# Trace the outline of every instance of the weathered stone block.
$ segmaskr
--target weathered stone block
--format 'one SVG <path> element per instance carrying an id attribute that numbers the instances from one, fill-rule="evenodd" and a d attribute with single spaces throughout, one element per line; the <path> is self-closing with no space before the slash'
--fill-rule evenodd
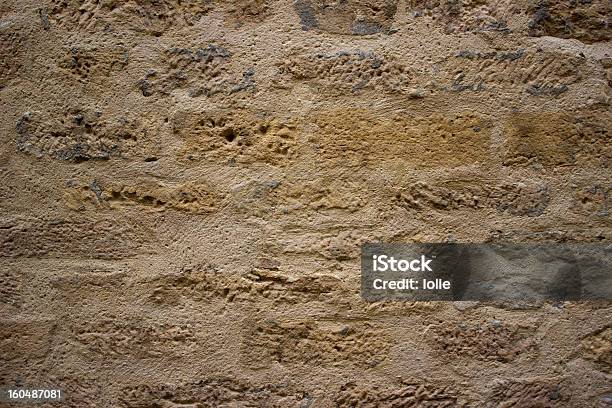
<path id="1" fill-rule="evenodd" d="M 578 187 L 574 189 L 574 195 L 572 201 L 572 210 L 577 213 L 583 215 L 600 217 L 604 218 L 609 217 L 612 206 L 612 186 L 601 184 L 595 184 L 589 187 Z"/>
<path id="2" fill-rule="evenodd" d="M 136 0 L 109 0 L 105 1 L 89 0 L 48 0 L 47 10 L 51 26 L 69 30 L 81 30 L 94 31 L 111 30 L 115 31 L 130 30 L 160 37 L 167 29 L 178 27 L 187 27 L 193 25 L 212 8 L 211 0 L 160 0 L 156 1 Z"/>
<path id="3" fill-rule="evenodd" d="M 19 24 L 4 20 L 0 26 L 0 91 L 12 80 L 18 77 L 23 68 L 24 63 L 23 59 L 23 51 L 27 42 L 26 29 Z"/>
<path id="4" fill-rule="evenodd" d="M 115 117 L 90 109 L 71 109 L 61 114 L 57 115 L 39 112 L 26 112 L 18 121 L 16 127 L 16 140 L 17 148 L 21 151 L 39 157 L 49 156 L 56 159 L 74 162 L 82 162 L 90 160 L 107 160 L 113 157 L 146 157 L 155 156 L 157 148 L 149 136 L 148 128 L 152 125 L 140 119 L 134 119 L 121 116 Z"/>
<path id="5" fill-rule="evenodd" d="M 440 65 L 443 70 L 440 76 L 441 84 L 437 86 L 444 90 L 458 93 L 467 92 L 498 91 L 504 93 L 526 93 L 534 96 L 553 97 L 558 96 L 569 90 L 571 86 L 582 80 L 590 70 L 583 57 L 561 52 L 553 52 L 534 49 L 517 48 L 503 51 L 460 50 L 451 57 L 446 58 Z"/>
<path id="6" fill-rule="evenodd" d="M 532 17 L 529 23 L 529 31 L 532 36 L 550 36 L 564 38 L 574 38 L 586 43 L 603 42 L 608 41 L 612 38 L 610 29 L 612 10 L 612 6 L 608 0 L 580 1 L 558 1 L 532 0 L 529 9 Z"/>
<path id="7" fill-rule="evenodd" d="M 166 356 L 178 357 L 191 355 L 198 344 L 196 329 L 193 324 L 178 324 L 159 322 L 148 322 L 137 319 L 128 319 L 124 316 L 106 314 L 95 319 L 85 319 L 72 323 L 70 327 L 71 339 L 76 342 L 84 354 L 93 357 L 111 359 L 128 356 L 139 358 L 152 358 Z"/>
<path id="8" fill-rule="evenodd" d="M 345 109 L 325 112 L 316 115 L 312 120 L 320 129 L 308 140 L 316 153 L 320 163 L 325 166 L 377 166 L 385 162 L 398 163 L 410 168 L 454 167 L 474 165 L 483 165 L 489 162 L 489 151 L 491 123 L 475 114 L 468 112 L 459 115 L 447 116 L 436 114 L 426 117 L 411 118 L 397 114 L 393 115 L 378 116 L 373 113 L 358 109 Z"/>
<path id="9" fill-rule="evenodd" d="M 507 213 L 513 215 L 534 217 L 542 215 L 546 209 L 550 200 L 548 187 L 544 184 L 524 183 L 509 183 L 497 184 L 485 182 L 455 182 L 451 181 L 432 186 L 423 182 L 417 182 L 397 192 L 396 197 L 397 204 L 405 208 L 419 211 L 430 210 L 448 211 L 466 209 L 478 210 L 487 209 L 494 209 L 501 213 Z"/>
<path id="10" fill-rule="evenodd" d="M 191 182 L 180 184 L 163 183 L 147 180 L 127 184 L 110 181 L 95 181 L 88 184 L 72 184 L 66 189 L 65 200 L 68 207 L 75 210 L 98 209 L 120 209 L 134 207 L 146 208 L 158 211 L 173 210 L 200 214 L 211 213 L 216 211 L 224 199 L 224 194 L 208 183 L 200 182 Z"/>
<path id="11" fill-rule="evenodd" d="M 559 383 L 553 380 L 539 379 L 517 379 L 500 381 L 493 385 L 492 389 L 487 401 L 492 406 L 515 407 L 537 407 L 550 408 L 567 406 L 568 402 L 568 395 L 565 394 Z"/>
<path id="12" fill-rule="evenodd" d="M 233 378 L 206 378 L 198 381 L 169 384 L 161 384 L 134 386 L 124 389 L 119 398 L 119 406 L 129 408 L 142 408 L 168 405 L 184 405 L 186 401 L 195 406 L 202 407 L 243 406 L 256 406 L 276 408 L 294 407 L 298 408 L 305 407 L 304 403 L 308 401 L 306 392 L 288 390 L 286 384 L 278 385 L 266 383 L 262 384 L 253 383 L 249 381 Z"/>
<path id="13" fill-rule="evenodd" d="M 0 311 L 10 308 L 19 308 L 22 303 L 23 277 L 23 272 L 19 271 L 17 266 L 6 264 L 0 270 Z"/>
<path id="14" fill-rule="evenodd" d="M 504 0 L 469 0 L 465 1 L 443 0 L 412 0 L 408 3 L 410 12 L 415 19 L 427 18 L 432 20 L 447 34 L 470 32 L 494 32 L 507 33 L 511 31 L 508 25 L 509 21 L 520 13 L 520 4 L 514 1 Z"/>
<path id="15" fill-rule="evenodd" d="M 354 407 L 373 408 L 382 406 L 397 407 L 429 407 L 433 408 L 454 407 L 465 407 L 469 405 L 458 396 L 459 393 L 450 386 L 438 384 L 434 381 L 415 380 L 394 381 L 373 387 L 369 384 L 361 384 L 354 381 L 343 384 L 335 395 L 334 402 L 336 407 Z"/>
<path id="16" fill-rule="evenodd" d="M 257 118 L 249 112 L 234 112 L 216 111 L 214 112 L 180 112 L 176 114 L 173 123 L 173 132 L 183 139 L 183 147 L 180 152 L 181 161 L 189 163 L 210 162 L 229 164 L 250 164 L 257 161 L 276 166 L 285 166 L 289 164 L 297 157 L 299 149 L 297 138 L 296 125 L 290 121 L 282 122 L 273 118 Z"/>
<path id="17" fill-rule="evenodd" d="M 515 113 L 505 123 L 504 134 L 506 138 L 506 151 L 504 157 L 504 164 L 510 166 L 535 164 L 548 167 L 553 166 L 610 167 L 612 163 L 612 143 L 608 130 L 611 117 L 609 113 L 580 113 L 576 114 L 539 112 L 540 113 Z"/>
<path id="18" fill-rule="evenodd" d="M 134 256 L 148 251 L 145 247 L 153 233 L 144 227 L 124 222 L 120 222 L 107 219 L 94 220 L 90 219 L 70 220 L 72 219 L 46 220 L 31 218 L 3 217 L 0 221 L 0 257 L 18 258 L 22 257 L 55 258 L 80 258 L 121 259 Z"/>
<path id="19" fill-rule="evenodd" d="M 255 84 L 254 78 L 255 72 L 252 68 L 247 69 L 242 73 L 234 72 L 230 63 L 232 54 L 224 47 L 214 44 L 209 44 L 204 47 L 195 49 L 187 48 L 170 48 L 159 54 L 157 65 L 147 71 L 143 78 L 139 80 L 136 85 L 144 97 L 155 95 L 168 95 L 177 90 L 186 90 L 190 97 L 204 96 L 209 97 L 219 94 L 230 94 L 254 88 Z"/>
<path id="20" fill-rule="evenodd" d="M 442 357 L 446 359 L 454 359 L 464 357 L 488 361 L 510 362 L 522 354 L 532 352 L 536 346 L 533 336 L 534 329 L 528 326 L 522 327 L 514 325 L 507 325 L 500 322 L 495 322 L 479 324 L 474 324 L 466 322 L 456 324 L 448 322 L 436 326 L 433 330 L 431 341 L 436 353 L 443 353 Z"/>
<path id="21" fill-rule="evenodd" d="M 0 351 L 3 361 L 17 366 L 21 364 L 36 364 L 43 360 L 51 351 L 53 347 L 53 339 L 56 321 L 33 316 L 23 316 L 16 318 L 0 320 Z"/>
<path id="22" fill-rule="evenodd" d="M 303 30 L 317 29 L 331 33 L 359 35 L 365 35 L 379 33 L 389 33 L 398 4 L 398 0 L 354 0 L 335 2 L 329 2 L 322 0 L 294 0 L 294 7 L 300 19 Z"/>
<path id="23" fill-rule="evenodd" d="M 409 66 L 391 57 L 386 57 L 370 52 L 358 51 L 352 52 L 340 51 L 332 54 L 312 54 L 291 56 L 279 64 L 279 71 L 284 82 L 279 82 L 285 87 L 290 86 L 291 82 L 306 83 L 314 86 L 320 92 L 334 95 L 350 93 L 358 93 L 363 90 L 373 89 L 392 94 L 408 94 L 413 90 L 414 82 L 412 70 Z"/>
<path id="24" fill-rule="evenodd" d="M 275 362 L 285 365 L 323 365 L 342 366 L 348 364 L 363 367 L 374 367 L 384 361 L 392 344 L 390 337 L 383 331 L 367 323 L 341 322 L 317 322 L 309 320 L 284 321 L 266 320 L 250 324 L 242 345 L 242 355 L 245 364 L 252 367 L 268 366 Z"/>
<path id="25" fill-rule="evenodd" d="M 583 339 L 580 345 L 582 357 L 597 364 L 601 370 L 608 373 L 612 372 L 612 328 L 609 327 L 599 330 Z"/>
<path id="26" fill-rule="evenodd" d="M 65 51 L 65 55 L 58 62 L 59 67 L 63 69 L 78 81 L 84 83 L 97 83 L 106 78 L 113 75 L 117 75 L 126 67 L 129 62 L 129 53 L 126 47 L 120 46 L 103 47 L 99 48 L 90 46 L 74 46 Z"/>

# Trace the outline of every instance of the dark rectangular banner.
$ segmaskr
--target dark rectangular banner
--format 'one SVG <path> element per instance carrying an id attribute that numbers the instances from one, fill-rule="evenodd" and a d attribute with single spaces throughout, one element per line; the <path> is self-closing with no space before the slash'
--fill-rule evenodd
<path id="1" fill-rule="evenodd" d="M 368 301 L 395 300 L 416 301 L 461 301 L 465 300 L 516 301 L 612 300 L 612 244 L 478 244 L 435 243 L 431 244 L 366 244 L 362 246 L 361 259 L 362 278 L 361 285 L 361 296 Z"/>

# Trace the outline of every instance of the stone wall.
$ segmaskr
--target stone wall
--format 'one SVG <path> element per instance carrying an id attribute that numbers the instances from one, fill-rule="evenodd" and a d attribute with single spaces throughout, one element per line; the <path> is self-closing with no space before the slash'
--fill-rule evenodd
<path id="1" fill-rule="evenodd" d="M 366 242 L 609 242 L 612 236 L 612 156 L 610 99 L 612 95 L 611 5 L 609 1 L 469 0 L 4 0 L 0 7 L 0 386 L 23 384 L 63 388 L 67 407 L 172 407 L 233 406 L 290 407 L 605 407 L 612 403 L 611 303 L 550 303 L 524 308 L 512 304 L 458 303 L 367 303 L 360 299 L 359 245 Z"/>

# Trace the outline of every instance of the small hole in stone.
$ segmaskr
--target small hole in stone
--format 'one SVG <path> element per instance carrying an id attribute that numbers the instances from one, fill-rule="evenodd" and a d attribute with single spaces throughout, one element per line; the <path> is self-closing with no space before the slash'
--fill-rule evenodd
<path id="1" fill-rule="evenodd" d="M 229 142 L 231 143 L 232 142 L 236 139 L 237 136 L 233 129 L 229 128 L 227 129 L 226 129 L 222 132 L 222 136 Z"/>

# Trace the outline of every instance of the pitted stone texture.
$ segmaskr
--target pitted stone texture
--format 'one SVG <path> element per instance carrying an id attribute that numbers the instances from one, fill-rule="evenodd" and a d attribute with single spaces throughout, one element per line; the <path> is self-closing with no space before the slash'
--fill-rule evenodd
<path id="1" fill-rule="evenodd" d="M 202 19 L 216 11 L 226 14 L 225 19 L 232 24 L 256 23 L 264 21 L 270 15 L 270 7 L 265 1 L 259 0 L 158 0 L 154 1 L 134 0 L 108 0 L 104 1 L 82 0 L 70 0 L 66 1 L 52 0 L 47 0 L 45 8 L 40 10 L 47 28 L 75 31 L 96 32 L 121 32 L 126 31 L 156 37 L 160 37 L 176 30 L 191 29 L 199 24 Z"/>
<path id="2" fill-rule="evenodd" d="M 383 362 L 393 342 L 388 334 L 367 323 L 338 322 L 316 322 L 311 320 L 295 321 L 287 321 L 265 320 L 249 325 L 243 344 L 242 354 L 244 362 L 247 366 L 255 368 L 267 367 L 276 362 L 285 365 L 321 365 L 342 366 L 351 365 L 365 368 L 377 366 Z M 262 355 L 267 357 L 261 360 Z"/>
<path id="3" fill-rule="evenodd" d="M 313 215 L 352 214 L 364 209 L 368 204 L 368 193 L 360 182 L 347 182 L 337 177 L 326 176 L 321 178 L 305 179 L 301 177 L 280 181 L 275 180 L 263 181 L 254 181 L 242 184 L 232 190 L 232 198 L 238 210 L 243 213 L 263 218 L 269 218 L 271 211 L 288 216 L 296 214 Z"/>
<path id="4" fill-rule="evenodd" d="M 314 85 L 321 92 L 335 94 L 357 93 L 362 90 L 374 89 L 387 93 L 402 93 L 407 94 L 412 91 L 413 75 L 410 67 L 391 57 L 384 57 L 372 52 L 358 51 L 339 51 L 331 54 L 319 53 L 315 54 L 291 56 L 282 63 L 279 68 L 280 73 L 287 77 L 284 82 L 280 82 L 280 86 L 288 86 L 291 80 Z"/>
<path id="5" fill-rule="evenodd" d="M 313 302 L 335 303 L 345 288 L 341 280 L 331 275 L 314 274 L 310 276 L 302 276 L 279 270 L 279 265 L 271 259 L 261 258 L 255 267 L 245 274 L 228 276 L 220 273 L 219 268 L 209 264 L 194 265 L 177 272 L 136 279 L 130 283 L 125 292 L 137 297 L 142 297 L 150 304 L 163 308 L 177 306 L 184 307 L 190 305 L 199 306 L 220 301 L 244 305 L 249 304 L 273 304 L 277 305 L 302 304 Z"/>
<path id="6" fill-rule="evenodd" d="M 280 408 L 291 407 L 300 408 L 308 405 L 309 400 L 306 393 L 287 389 L 286 384 L 254 384 L 248 381 L 235 378 L 208 378 L 197 381 L 174 384 L 167 384 L 134 386 L 124 389 L 119 398 L 119 406 L 128 408 L 141 408 L 163 406 L 183 406 L 187 404 L 200 407 L 259 406 L 263 407 Z"/>
<path id="7" fill-rule="evenodd" d="M 372 408 L 381 406 L 394 407 L 427 407 L 436 408 L 465 407 L 470 406 L 458 396 L 457 391 L 448 386 L 437 385 L 433 382 L 418 380 L 404 380 L 398 383 L 394 382 L 380 386 L 372 387 L 368 385 L 349 382 L 340 386 L 334 401 L 337 407 L 355 407 Z"/>
<path id="8" fill-rule="evenodd" d="M 504 129 L 507 139 L 504 163 L 509 166 L 539 165 L 548 167 L 555 166 L 574 166 L 608 168 L 612 165 L 612 140 L 609 135 L 608 124 L 612 116 L 607 112 L 572 113 L 568 112 L 550 113 L 546 112 L 530 113 L 517 113 L 511 115 L 507 121 Z"/>
<path id="9" fill-rule="evenodd" d="M 77 258 L 120 259 L 130 257 L 149 251 L 144 248 L 153 235 L 145 226 L 127 223 L 121 223 L 108 219 L 80 219 L 46 220 L 34 218 L 13 217 L 7 216 L 0 219 L 0 257 L 19 258 Z"/>
<path id="10" fill-rule="evenodd" d="M 136 86 L 145 97 L 156 95 L 166 96 L 176 91 L 185 91 L 189 97 L 211 97 L 218 94 L 231 94 L 255 88 L 254 73 L 253 68 L 246 68 L 242 73 L 234 71 L 231 65 L 231 53 L 224 47 L 214 44 L 209 44 L 204 47 L 195 49 L 174 47 L 161 52 L 157 60 L 158 64 L 152 66 L 137 83 Z"/>
<path id="11" fill-rule="evenodd" d="M 155 155 L 156 148 L 148 132 L 151 125 L 140 118 L 129 118 L 122 115 L 109 115 L 97 110 L 74 108 L 65 111 L 58 115 L 53 115 L 43 112 L 25 112 L 16 125 L 16 141 L 17 147 L 20 151 L 31 154 L 39 158 L 46 156 L 61 160 L 73 162 L 81 162 L 91 160 L 108 160 L 114 157 L 133 157 Z"/>
<path id="12" fill-rule="evenodd" d="M 95 180 L 88 184 L 70 183 L 65 193 L 65 200 L 68 207 L 75 210 L 100 209 L 119 209 L 135 207 L 157 211 L 173 210 L 199 214 L 214 213 L 221 205 L 224 199 L 224 194 L 206 182 L 196 183 L 192 182 L 178 185 L 156 183 L 151 180 L 144 180 L 128 184 L 122 184 L 111 181 L 99 181 Z"/>
<path id="13" fill-rule="evenodd" d="M 48 288 L 46 291 L 53 294 L 50 302 L 56 302 L 60 309 L 69 305 L 75 310 L 95 307 L 99 304 L 103 308 L 121 301 L 125 298 L 128 279 L 128 275 L 123 269 L 103 268 L 99 268 L 90 266 L 71 270 L 66 273 L 63 269 L 61 274 L 51 276 L 48 282 L 44 281 Z"/>
<path id="14" fill-rule="evenodd" d="M 454 93 L 492 91 L 553 97 L 561 95 L 585 77 L 590 70 L 584 57 L 558 52 L 553 52 L 528 48 L 518 48 L 504 51 L 461 50 L 447 58 L 440 64 L 443 70 L 440 88 Z"/>
<path id="15" fill-rule="evenodd" d="M 574 193 L 572 205 L 572 211 L 582 215 L 592 216 L 605 218 L 610 216 L 610 209 L 612 209 L 612 185 L 601 184 L 597 183 L 587 187 L 582 186 L 574 188 Z"/>
<path id="16" fill-rule="evenodd" d="M 85 84 L 92 83 L 97 83 L 111 76 L 120 75 L 129 62 L 129 52 L 126 47 L 120 46 L 105 46 L 101 48 L 94 46 L 78 46 L 78 45 L 66 50 L 64 56 L 58 62 L 59 67 L 78 81 Z"/>
<path id="17" fill-rule="evenodd" d="M 549 189 L 545 184 L 523 183 L 503 184 L 497 185 L 484 182 L 476 183 L 454 182 L 450 180 L 435 186 L 431 186 L 424 182 L 417 182 L 397 192 L 396 196 L 397 204 L 407 209 L 421 211 L 427 209 L 432 209 L 440 211 L 451 211 L 461 209 L 494 209 L 501 213 L 507 213 L 512 215 L 537 217 L 543 214 L 549 203 Z"/>
<path id="18" fill-rule="evenodd" d="M 0 27 L 0 91 L 12 80 L 18 77 L 23 69 L 23 51 L 26 47 L 27 41 L 26 29 L 19 24 L 12 22 L 4 22 Z"/>
<path id="19" fill-rule="evenodd" d="M 20 308 L 22 301 L 23 279 L 23 272 L 19 271 L 18 268 L 12 265 L 6 265 L 0 272 L 0 311 L 11 310 L 8 308 Z"/>
<path id="20" fill-rule="evenodd" d="M 412 0 L 408 2 L 410 12 L 415 20 L 430 18 L 446 34 L 470 32 L 494 32 L 507 33 L 511 31 L 507 23 L 521 13 L 521 7 L 520 2 L 505 0 L 469 0 L 465 1 L 443 0 Z"/>
<path id="21" fill-rule="evenodd" d="M 57 322 L 51 319 L 31 318 L 18 317 L 9 319 L 5 318 L 0 319 L 0 350 L 4 362 L 14 365 L 31 364 L 40 364 L 50 353 L 53 348 L 55 331 Z M 27 349 L 27 354 L 22 351 Z"/>
<path id="22" fill-rule="evenodd" d="M 270 16 L 273 10 L 273 8 L 268 0 L 216 0 L 216 6 L 226 9 L 229 15 L 228 15 L 227 20 L 235 24 L 241 25 L 247 23 L 260 23 Z"/>
<path id="23" fill-rule="evenodd" d="M 92 358 L 114 359 L 123 356 L 132 356 L 139 359 L 169 356 L 179 357 L 185 355 L 189 355 L 197 348 L 198 338 L 193 324 L 179 324 L 159 322 L 144 322 L 139 319 L 127 319 L 123 316 L 119 317 L 114 315 L 105 314 L 96 318 L 75 322 L 70 327 L 71 337 L 77 345 L 76 351 Z"/>
<path id="24" fill-rule="evenodd" d="M 602 371 L 610 373 L 612 370 L 612 328 L 608 327 L 588 336 L 582 340 L 581 345 L 582 357 L 597 364 Z"/>
<path id="25" fill-rule="evenodd" d="M 189 0 L 185 1 L 175 0 L 146 1 L 140 0 L 114 0 L 108 1 L 86 0 L 48 0 L 47 9 L 52 27 L 68 30 L 102 31 L 107 30 L 130 30 L 156 36 L 160 35 L 170 28 L 175 27 L 188 27 L 193 25 L 211 9 L 211 0 Z"/>
<path id="26" fill-rule="evenodd" d="M 552 380 L 528 379 L 514 379 L 508 380 L 500 381 L 493 385 L 491 393 L 487 401 L 494 406 L 501 406 L 510 408 L 527 407 L 536 407 L 551 408 L 568 406 L 569 395 L 561 387 L 559 383 Z"/>
<path id="27" fill-rule="evenodd" d="M 315 29 L 330 33 L 339 34 L 366 35 L 380 33 L 389 33 L 391 29 L 398 4 L 398 0 L 355 0 L 332 2 L 321 0 L 294 0 L 294 8 L 300 19 L 302 30 L 311 30 Z"/>
<path id="28" fill-rule="evenodd" d="M 609 1 L 604 0 L 584 1 L 577 1 L 565 0 L 559 1 L 531 0 L 529 11 L 532 15 L 529 26 L 531 36 L 548 36 L 577 39 L 585 43 L 605 42 L 611 39 L 612 6 Z"/>
<path id="29" fill-rule="evenodd" d="M 230 112 L 226 111 L 196 112 L 185 111 L 177 113 L 173 121 L 173 130 L 183 141 L 179 159 L 186 164 L 206 162 L 226 163 L 246 165 L 258 162 L 282 167 L 288 165 L 298 156 L 299 148 L 297 137 L 296 126 L 292 121 L 283 121 L 273 118 L 258 117 L 250 112 Z"/>
<path id="30" fill-rule="evenodd" d="M 534 329 L 530 327 L 508 326 L 498 322 L 488 322 L 477 325 L 465 322 L 457 324 L 440 324 L 433 331 L 431 340 L 436 351 L 444 354 L 446 358 L 453 359 L 464 357 L 487 361 L 510 362 L 522 354 L 531 352 L 536 345 L 533 335 Z"/>

